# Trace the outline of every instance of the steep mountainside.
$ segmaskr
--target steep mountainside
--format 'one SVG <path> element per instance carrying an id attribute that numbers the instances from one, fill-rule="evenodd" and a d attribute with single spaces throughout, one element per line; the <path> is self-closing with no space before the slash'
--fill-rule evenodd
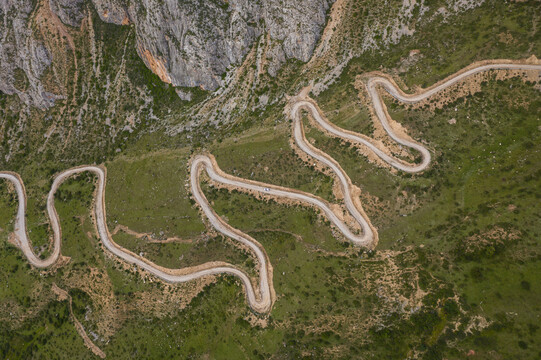
<path id="1" fill-rule="evenodd" d="M 39 107 L 48 107 L 54 105 L 55 95 L 46 91 L 41 81 L 42 75 L 51 64 L 52 59 L 50 52 L 41 40 L 36 37 L 29 25 L 29 21 L 34 5 L 31 0 L 1 0 L 0 5 L 0 52 L 0 91 L 9 94 L 18 94 L 25 103 L 31 103 Z"/>
<path id="2" fill-rule="evenodd" d="M 326 13 L 330 5 L 328 0 L 306 0 L 289 2 L 236 0 L 227 2 L 196 0 L 185 1 L 169 0 L 132 1 L 106 0 L 93 0 L 93 5 L 103 21 L 121 25 L 134 24 L 137 38 L 137 51 L 147 66 L 165 82 L 182 87 L 199 87 L 206 90 L 214 90 L 223 84 L 223 75 L 233 65 L 239 65 L 257 39 L 262 36 L 268 36 L 269 46 L 266 54 L 269 73 L 275 75 L 282 63 L 289 59 L 295 59 L 305 62 L 309 60 L 326 20 Z M 33 10 L 37 5 L 31 0 L 1 0 L 0 15 L 3 20 L 0 31 L 3 35 L 0 41 L 0 89 L 7 94 L 17 93 L 26 103 L 32 103 L 40 108 L 54 105 L 55 95 L 45 90 L 40 77 L 51 63 L 51 55 L 35 28 L 40 26 L 40 19 Z M 54 16 L 58 17 L 63 23 L 72 27 L 79 27 L 88 10 L 84 0 L 43 0 L 38 6 L 50 7 Z M 106 41 L 116 41 L 112 38 Z"/>
<path id="3" fill-rule="evenodd" d="M 0 0 L 0 345 L 0 359 L 236 359 L 539 359 L 541 285 L 541 122 L 541 19 L 538 0 Z M 171 284 L 201 268 L 221 274 Z M 92 171 L 72 175 L 59 185 L 55 178 L 73 168 Z M 18 204 L 26 204 L 26 216 L 16 217 Z M 425 89 L 440 82 L 448 84 L 434 93 Z M 39 268 L 45 259 L 56 259 L 53 266 Z M 111 251 L 111 241 L 128 251 Z M 409 100 L 397 94 L 401 90 L 412 95 Z M 363 248 L 363 237 L 375 248 Z M 56 212 L 58 223 L 48 217 Z"/>

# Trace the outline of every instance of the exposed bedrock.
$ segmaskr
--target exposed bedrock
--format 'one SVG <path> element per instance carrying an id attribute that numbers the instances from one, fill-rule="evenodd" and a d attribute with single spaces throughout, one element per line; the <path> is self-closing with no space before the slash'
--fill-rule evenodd
<path id="1" fill-rule="evenodd" d="M 102 20 L 119 24 L 134 23 L 137 30 L 138 44 L 138 52 L 147 65 L 164 81 L 169 82 L 176 86 L 194 87 L 199 86 L 207 90 L 213 90 L 220 86 L 222 76 L 230 65 L 239 65 L 258 37 L 268 31 L 272 44 L 272 50 L 267 53 L 270 62 L 269 69 L 274 73 L 282 62 L 291 58 L 303 61 L 308 61 L 320 36 L 326 20 L 326 13 L 333 0 L 288 0 L 281 2 L 270 0 L 235 0 L 227 1 L 187 0 L 180 2 L 176 0 L 148 0 L 134 1 L 92 0 Z"/>
<path id="2" fill-rule="evenodd" d="M 50 66 L 52 58 L 48 49 L 33 34 L 29 22 L 33 7 L 31 0 L 0 0 L 0 91 L 9 94 L 17 94 L 26 103 L 31 103 L 41 108 L 51 106 L 57 96 L 46 91 L 40 79 L 46 69 Z"/>
<path id="3" fill-rule="evenodd" d="M 42 108 L 53 106 L 55 98 L 64 94 L 50 94 L 45 89 L 40 78 L 52 62 L 51 49 L 46 48 L 47 43 L 35 30 L 33 13 L 41 6 L 50 6 L 51 11 L 68 27 L 79 27 L 84 17 L 88 15 L 88 7 L 93 5 L 103 21 L 121 25 L 134 24 L 137 35 L 137 51 L 147 66 L 165 82 L 184 87 L 200 87 L 206 90 L 213 90 L 221 85 L 224 73 L 232 66 L 239 65 L 260 36 L 268 36 L 270 40 L 267 44 L 267 69 L 272 76 L 288 58 L 308 62 L 325 25 L 327 11 L 334 0 L 287 0 L 280 2 L 273 0 L 212 0 L 91 0 L 92 3 L 81 0 L 0 0 L 0 91 L 9 94 L 18 94 L 24 102 Z"/>
<path id="4" fill-rule="evenodd" d="M 51 9 L 60 19 L 63 23 L 75 27 L 79 27 L 83 18 L 84 18 L 85 14 L 84 0 L 49 0 Z"/>

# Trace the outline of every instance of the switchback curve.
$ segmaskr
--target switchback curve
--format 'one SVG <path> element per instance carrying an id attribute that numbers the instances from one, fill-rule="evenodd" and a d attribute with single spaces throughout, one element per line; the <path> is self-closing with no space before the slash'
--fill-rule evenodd
<path id="1" fill-rule="evenodd" d="M 54 205 L 54 195 L 60 184 L 70 176 L 84 172 L 94 173 L 98 179 L 95 197 L 94 214 L 100 240 L 107 250 L 124 261 L 138 266 L 166 282 L 175 283 L 190 281 L 199 277 L 224 273 L 237 276 L 243 283 L 249 305 L 256 311 L 261 313 L 270 312 L 275 297 L 272 281 L 272 267 L 263 247 L 254 239 L 229 225 L 214 212 L 200 188 L 200 174 L 204 169 L 213 181 L 244 190 L 270 196 L 286 198 L 306 203 L 321 210 L 327 217 L 344 235 L 347 239 L 360 246 L 373 247 L 377 241 L 377 232 L 371 225 L 362 208 L 355 188 L 350 179 L 337 162 L 327 154 L 308 143 L 304 135 L 300 113 L 303 108 L 310 111 L 317 125 L 332 135 L 364 145 L 377 156 L 390 165 L 400 170 L 410 173 L 420 172 L 427 168 L 431 159 L 429 151 L 419 143 L 401 137 L 395 133 L 389 124 L 389 117 L 378 90 L 379 85 L 399 101 L 412 104 L 421 101 L 442 90 L 476 73 L 491 70 L 526 70 L 541 71 L 541 65 L 507 62 L 495 62 L 463 70 L 445 80 L 415 94 L 408 95 L 398 88 L 394 82 L 387 77 L 377 76 L 369 78 L 366 84 L 368 92 L 375 114 L 390 137 L 399 144 L 415 149 L 422 154 L 421 164 L 408 164 L 389 155 L 378 147 L 370 138 L 338 127 L 326 120 L 312 101 L 302 97 L 294 98 L 290 106 L 290 115 L 293 121 L 293 137 L 296 144 L 301 150 L 331 169 L 339 180 L 344 196 L 346 208 L 362 228 L 362 235 L 355 235 L 332 210 L 327 202 L 313 195 L 296 190 L 234 177 L 221 171 L 211 155 L 199 155 L 192 158 L 190 180 L 192 195 L 211 224 L 221 233 L 249 247 L 256 255 L 259 267 L 259 286 L 255 286 L 246 274 L 231 264 L 214 262 L 195 267 L 180 269 L 166 269 L 121 247 L 113 241 L 106 224 L 105 201 L 106 169 L 96 166 L 82 166 L 64 171 L 55 178 L 47 199 L 47 209 L 53 232 L 53 250 L 49 258 L 42 260 L 33 253 L 28 236 L 25 217 L 26 209 L 26 199 L 24 183 L 18 174 L 10 172 L 0 172 L 0 177 L 12 183 L 17 193 L 19 206 L 16 217 L 14 234 L 16 243 L 32 265 L 41 268 L 52 266 L 59 258 L 61 245 L 61 230 L 58 217 Z"/>

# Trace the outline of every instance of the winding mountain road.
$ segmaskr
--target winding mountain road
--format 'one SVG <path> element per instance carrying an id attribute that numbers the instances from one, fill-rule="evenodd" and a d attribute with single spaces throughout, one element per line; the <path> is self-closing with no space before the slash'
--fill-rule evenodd
<path id="1" fill-rule="evenodd" d="M 162 270 L 163 268 L 139 256 L 115 243 L 110 235 L 106 222 L 105 204 L 105 194 L 106 172 L 103 168 L 95 166 L 84 166 L 68 170 L 63 172 L 55 178 L 47 199 L 47 209 L 53 233 L 53 250 L 49 258 L 43 260 L 34 255 L 27 233 L 25 218 L 26 206 L 26 200 L 24 184 L 18 175 L 11 173 L 0 173 L 0 177 L 12 182 L 16 189 L 19 205 L 15 223 L 15 240 L 17 244 L 32 265 L 39 268 L 49 267 L 57 261 L 60 255 L 61 241 L 61 230 L 57 213 L 54 204 L 54 195 L 60 185 L 69 177 L 84 172 L 94 173 L 98 178 L 95 198 L 94 215 L 99 236 L 102 243 L 111 253 L 130 264 L 134 264 L 166 282 L 172 283 L 187 282 L 203 276 L 214 275 L 225 273 L 239 277 L 245 286 L 249 303 L 252 308 L 259 312 L 265 312 L 270 309 L 271 301 L 271 292 L 267 274 L 268 262 L 264 253 L 260 248 L 254 245 L 256 241 L 249 237 L 244 238 L 238 235 L 238 231 L 233 229 L 214 213 L 200 189 L 198 184 L 195 186 L 198 190 L 197 198 L 209 219 L 217 229 L 225 235 L 249 245 L 257 255 L 263 270 L 260 277 L 261 290 L 261 299 L 258 301 L 250 279 L 244 272 L 231 265 L 213 267 L 194 271 L 187 274 L 178 275 Z M 197 179 L 199 175 L 191 177 Z"/>
<path id="2" fill-rule="evenodd" d="M 272 267 L 264 249 L 255 239 L 230 226 L 213 210 L 200 187 L 201 173 L 205 170 L 211 180 L 244 191 L 301 202 L 321 210 L 333 225 L 349 240 L 359 246 L 374 247 L 377 242 L 377 231 L 372 227 L 361 206 L 358 194 L 349 177 L 332 157 L 308 143 L 304 134 L 300 110 L 305 109 L 310 112 L 319 127 L 335 136 L 364 145 L 377 156 L 390 165 L 400 170 L 410 173 L 420 172 L 427 168 L 431 159 L 430 152 L 420 144 L 397 135 L 389 124 L 389 117 L 378 89 L 380 86 L 398 100 L 409 104 L 421 101 L 442 90 L 447 88 L 476 73 L 491 70 L 526 70 L 541 71 L 541 65 L 503 62 L 483 65 L 463 70 L 429 88 L 412 95 L 405 94 L 390 78 L 379 76 L 369 78 L 366 85 L 375 114 L 390 137 L 399 144 L 419 151 L 422 156 L 421 164 L 408 164 L 391 156 L 377 146 L 373 140 L 362 135 L 340 128 L 326 120 L 311 99 L 299 97 L 293 99 L 289 114 L 293 121 L 293 137 L 296 144 L 301 150 L 333 171 L 340 183 L 346 208 L 362 230 L 360 235 L 355 234 L 326 201 L 309 193 L 231 176 L 222 172 L 211 155 L 197 155 L 191 161 L 190 183 L 192 195 L 212 226 L 218 231 L 250 248 L 256 256 L 259 269 L 259 280 L 256 286 L 245 272 L 230 264 L 213 262 L 185 269 L 170 269 L 164 268 L 120 246 L 113 241 L 106 223 L 105 198 L 106 169 L 96 166 L 82 166 L 64 171 L 55 178 L 47 199 L 47 210 L 53 233 L 53 243 L 52 254 L 46 259 L 40 259 L 34 253 L 28 236 L 25 216 L 26 210 L 26 197 L 24 183 L 18 174 L 10 172 L 0 172 L 0 176 L 13 184 L 18 195 L 18 207 L 14 229 L 14 241 L 34 267 L 43 268 L 53 265 L 59 259 L 61 247 L 61 229 L 53 198 L 58 188 L 68 177 L 85 172 L 91 172 L 97 176 L 97 185 L 94 204 L 94 214 L 97 230 L 102 244 L 109 252 L 126 262 L 135 265 L 166 282 L 173 283 L 187 282 L 200 277 L 226 273 L 236 276 L 243 282 L 249 305 L 259 313 L 270 312 L 275 296 L 272 281 Z"/>

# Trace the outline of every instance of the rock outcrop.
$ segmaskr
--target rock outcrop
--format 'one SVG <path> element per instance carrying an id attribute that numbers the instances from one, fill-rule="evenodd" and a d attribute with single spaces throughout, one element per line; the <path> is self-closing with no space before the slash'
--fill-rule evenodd
<path id="1" fill-rule="evenodd" d="M 207 90 L 213 90 L 221 85 L 222 76 L 230 66 L 240 64 L 242 60 L 259 36 L 268 33 L 271 41 L 271 49 L 268 53 L 270 73 L 275 73 L 282 62 L 292 58 L 302 61 L 308 61 L 319 38 L 326 20 L 326 13 L 333 0 L 291 0 L 280 2 L 273 0 L 254 1 L 250 0 L 213 1 L 193 0 L 157 0 L 133 1 L 127 6 L 120 1 L 110 0 L 92 0 L 102 20 L 118 24 L 135 23 L 138 40 L 138 52 L 148 67 L 154 71 L 163 81 L 170 82 L 175 86 L 190 87 L 198 86 Z"/>
<path id="2" fill-rule="evenodd" d="M 206 90 L 214 90 L 222 84 L 222 79 L 227 70 L 240 64 L 259 37 L 264 36 L 268 39 L 266 55 L 267 70 L 272 75 L 276 74 L 282 63 L 290 59 L 305 61 L 309 60 L 325 24 L 327 11 L 333 0 L 287 0 L 280 2 L 273 0 L 183 0 L 91 0 L 102 21 L 122 25 L 134 24 L 137 36 L 137 51 L 147 66 L 165 82 L 181 87 L 199 87 Z M 31 20 L 33 11 L 40 6 L 50 6 L 51 11 L 65 24 L 74 27 L 79 27 L 88 10 L 84 0 L 43 0 L 37 5 L 31 0 L 0 0 L 0 91 L 9 94 L 18 94 L 24 102 L 43 108 L 54 104 L 55 96 L 44 90 L 40 77 L 51 63 L 50 52 L 32 32 Z"/>
<path id="3" fill-rule="evenodd" d="M 32 0 L 0 0 L 0 91 L 7 94 L 17 94 L 25 103 L 34 105 L 41 108 L 52 106 L 57 96 L 46 91 L 40 79 L 46 69 L 50 66 L 52 58 L 48 49 L 34 35 L 29 24 L 29 19 L 33 9 Z"/>
<path id="4" fill-rule="evenodd" d="M 64 24 L 69 25 L 75 27 L 80 27 L 81 22 L 85 15 L 84 8 L 84 0 L 49 0 L 51 9 L 61 20 Z"/>

